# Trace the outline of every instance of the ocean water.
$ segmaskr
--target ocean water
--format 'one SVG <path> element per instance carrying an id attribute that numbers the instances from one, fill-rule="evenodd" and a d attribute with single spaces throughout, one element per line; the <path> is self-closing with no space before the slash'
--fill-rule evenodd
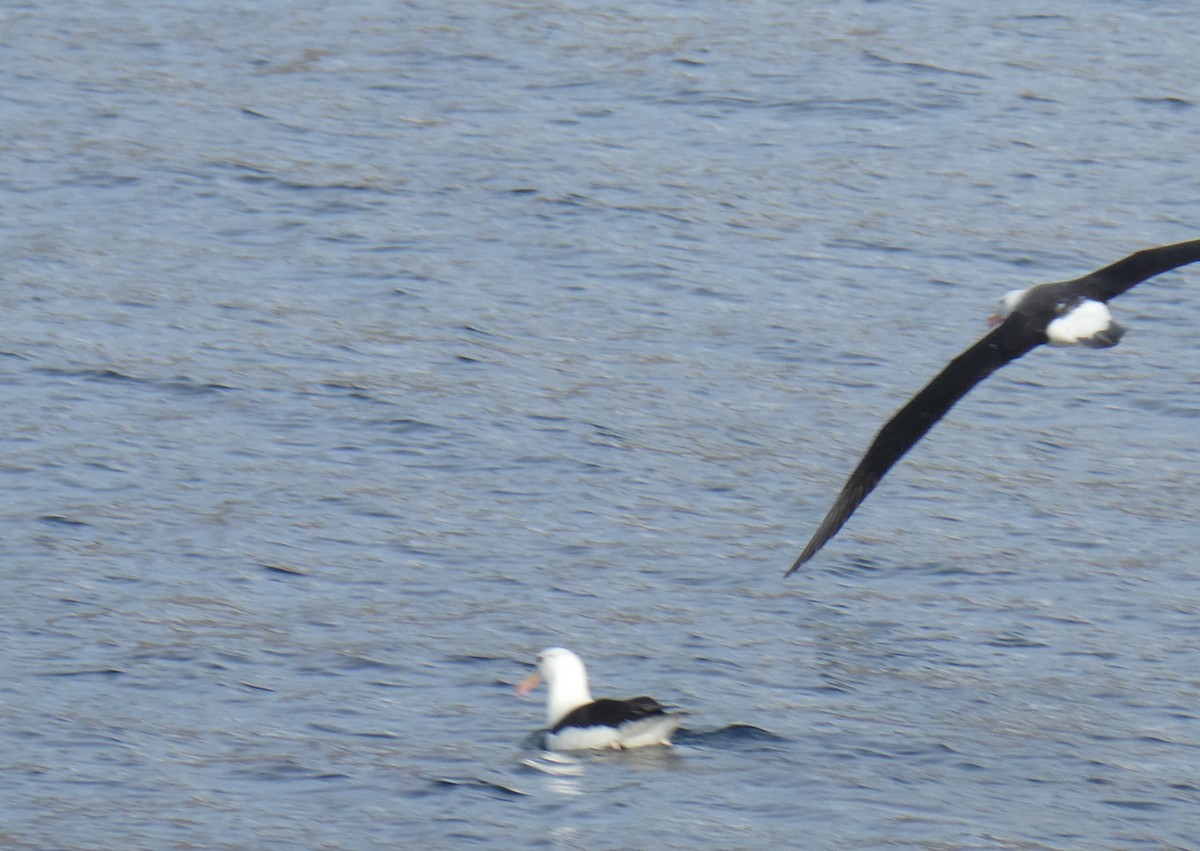
<path id="1" fill-rule="evenodd" d="M 1084 273 L 1146 246 L 1197 237 L 1198 21 L 1186 5 L 859 2 L 651 3 L 85 3 L 15 3 L 0 11 L 2 277 L 0 527 L 0 845 L 15 848 L 1194 848 L 1200 846 L 1200 621 L 1198 267 L 1162 275 L 1112 305 L 1130 333 L 1110 351 L 1037 350 L 977 387 L 890 475 L 828 547 L 796 576 L 782 577 L 880 424 L 977 336 L 1006 290 Z M 522 701 L 511 689 L 548 645 L 568 645 L 587 660 L 597 695 L 651 694 L 691 713 L 674 749 L 554 756 L 538 748 L 544 693 Z"/>

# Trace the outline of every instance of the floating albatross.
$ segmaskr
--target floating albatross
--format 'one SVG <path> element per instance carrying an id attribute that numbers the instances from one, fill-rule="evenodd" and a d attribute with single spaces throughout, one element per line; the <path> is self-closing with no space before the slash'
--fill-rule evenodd
<path id="1" fill-rule="evenodd" d="M 518 694 L 526 695 L 544 679 L 548 687 L 546 747 L 551 750 L 618 749 L 670 744 L 670 738 L 682 723 L 684 713 L 669 711 L 653 698 L 643 696 L 627 699 L 592 699 L 588 685 L 586 670 L 580 657 L 568 649 L 555 647 L 540 653 L 538 670 L 517 685 Z"/>
<path id="2" fill-rule="evenodd" d="M 1200 260 L 1200 239 L 1141 250 L 1119 261 L 1074 280 L 1043 284 L 1006 294 L 993 321 L 994 329 L 957 357 L 892 417 L 882 428 L 847 481 L 822 522 L 786 575 L 790 575 L 819 551 L 836 534 L 894 464 L 925 435 L 934 424 L 970 390 L 996 370 L 1042 344 L 1102 348 L 1114 346 L 1126 330 L 1112 319 L 1106 302 L 1151 277 Z"/>

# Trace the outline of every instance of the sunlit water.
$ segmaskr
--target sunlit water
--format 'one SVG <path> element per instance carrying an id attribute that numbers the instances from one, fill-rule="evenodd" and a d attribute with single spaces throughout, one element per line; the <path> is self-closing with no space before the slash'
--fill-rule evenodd
<path id="1" fill-rule="evenodd" d="M 1112 351 L 1038 350 L 981 386 L 897 467 L 841 534 L 798 576 L 781 578 L 873 433 L 898 405 L 979 334 L 993 302 L 1008 289 L 1084 273 L 1143 246 L 1197 237 L 1197 17 L 1167 4 L 1076 3 L 1063 7 L 890 3 L 356 3 L 169 4 L 165 2 L 9 5 L 0 18 L 4 328 L 0 361 L 4 428 L 0 840 L 5 847 L 860 847 L 1189 848 L 1200 846 L 1200 582 L 1197 567 L 1200 269 L 1180 270 L 1137 289 L 1113 306 L 1131 333 Z M 691 712 L 673 750 L 552 756 L 536 747 L 543 704 L 512 694 L 538 650 L 558 643 L 584 655 L 597 694 L 649 693 Z"/>

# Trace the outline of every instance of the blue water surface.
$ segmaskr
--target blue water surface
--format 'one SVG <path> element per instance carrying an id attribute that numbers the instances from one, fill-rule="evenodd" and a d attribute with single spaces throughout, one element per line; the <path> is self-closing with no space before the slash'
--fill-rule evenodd
<path id="1" fill-rule="evenodd" d="M 787 3 L 591 2 L 84 2 L 12 4 L 0 12 L 0 235 L 4 304 L 0 358 L 0 662 L 0 845 L 16 848 L 1194 848 L 1200 845 L 1200 574 L 1197 570 L 1200 269 L 1181 269 L 1137 288 L 1112 306 L 1131 332 L 1111 351 L 1036 350 L 972 392 L 890 475 L 819 558 L 785 582 L 786 570 L 881 422 L 979 334 L 995 300 L 1010 289 L 1078 275 L 1146 246 L 1198 237 L 1199 20 L 1184 4 Z M 674 749 L 554 756 L 536 746 L 543 704 L 512 693 L 541 648 L 568 645 L 588 661 L 596 694 L 652 694 L 691 713 Z"/>

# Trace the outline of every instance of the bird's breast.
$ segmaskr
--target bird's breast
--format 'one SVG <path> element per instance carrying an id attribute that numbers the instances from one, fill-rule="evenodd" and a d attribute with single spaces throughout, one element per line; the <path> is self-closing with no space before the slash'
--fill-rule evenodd
<path id="1" fill-rule="evenodd" d="M 1116 327 L 1107 305 L 1101 302 L 1088 299 L 1081 302 L 1073 308 L 1049 323 L 1046 328 L 1046 334 L 1050 345 L 1057 346 L 1094 345 L 1094 340 L 1105 338 L 1110 329 Z"/>

